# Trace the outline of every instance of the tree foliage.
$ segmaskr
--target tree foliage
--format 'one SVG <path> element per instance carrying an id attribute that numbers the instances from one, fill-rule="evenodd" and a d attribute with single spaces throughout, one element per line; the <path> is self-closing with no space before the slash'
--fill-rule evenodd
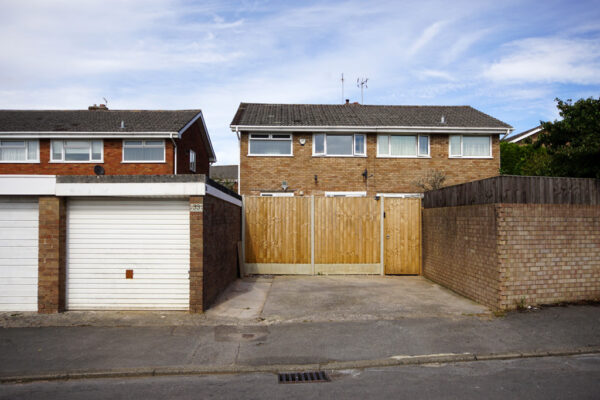
<path id="1" fill-rule="evenodd" d="M 544 147 L 536 147 L 531 144 L 520 145 L 516 143 L 500 142 L 501 160 L 501 164 L 500 173 L 507 175 L 550 176 L 550 157 Z"/>
<path id="2" fill-rule="evenodd" d="M 549 173 L 553 176 L 588 177 L 600 178 L 600 99 L 591 98 L 578 100 L 574 103 L 570 100 L 563 101 L 557 98 L 557 107 L 562 120 L 556 120 L 552 122 L 541 122 L 544 132 L 534 144 L 535 149 L 544 147 L 549 157 Z"/>
<path id="3" fill-rule="evenodd" d="M 443 171 L 435 170 L 428 170 L 425 175 L 421 176 L 420 178 L 413 182 L 412 181 L 413 185 L 424 191 L 434 190 L 442 188 L 444 183 L 446 179 L 446 175 Z"/>

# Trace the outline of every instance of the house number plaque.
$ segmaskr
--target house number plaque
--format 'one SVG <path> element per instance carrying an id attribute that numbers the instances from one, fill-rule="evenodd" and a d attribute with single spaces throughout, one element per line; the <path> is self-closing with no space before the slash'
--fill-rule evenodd
<path id="1" fill-rule="evenodd" d="M 203 204 L 201 203 L 194 203 L 190 204 L 190 212 L 203 212 Z"/>

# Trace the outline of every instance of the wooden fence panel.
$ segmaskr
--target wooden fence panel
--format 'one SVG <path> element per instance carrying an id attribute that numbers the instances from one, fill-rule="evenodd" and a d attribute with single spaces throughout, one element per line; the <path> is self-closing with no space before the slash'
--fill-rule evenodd
<path id="1" fill-rule="evenodd" d="M 385 239 L 384 261 L 386 274 L 421 274 L 421 199 L 401 198 L 386 198 L 384 203 L 385 213 L 384 227 Z"/>
<path id="2" fill-rule="evenodd" d="M 314 217 L 315 221 L 314 255 L 316 264 L 374 264 L 380 262 L 380 202 L 372 198 L 344 197 L 317 197 L 315 201 Z"/>
<path id="3" fill-rule="evenodd" d="M 310 234 L 310 197 L 245 197 L 245 257 L 247 263 L 311 264 Z"/>

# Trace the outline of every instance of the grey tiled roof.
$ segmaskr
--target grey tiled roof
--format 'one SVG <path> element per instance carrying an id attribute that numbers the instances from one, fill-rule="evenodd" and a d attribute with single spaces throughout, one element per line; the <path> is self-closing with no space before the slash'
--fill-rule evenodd
<path id="1" fill-rule="evenodd" d="M 238 165 L 222 165 L 220 166 L 210 166 L 209 175 L 211 179 L 221 179 L 238 180 Z"/>
<path id="2" fill-rule="evenodd" d="M 97 110 L 91 111 L 87 110 L 0 110 L 0 132 L 131 132 L 178 132 L 200 112 L 200 110 Z M 120 129 L 122 120 L 125 124 L 125 129 Z"/>
<path id="3" fill-rule="evenodd" d="M 241 103 L 231 125 L 254 126 L 366 126 L 444 127 L 470 127 L 511 128 L 511 126 L 469 106 L 393 106 L 346 104 L 334 105 L 300 104 L 275 104 Z M 446 123 L 440 123 L 443 115 Z"/>
<path id="4" fill-rule="evenodd" d="M 539 130 L 541 129 L 541 125 L 539 125 L 535 127 L 520 133 L 505 137 L 500 140 L 503 141 L 510 142 L 515 140 L 519 141 L 523 138 L 527 137 L 532 131 Z"/>

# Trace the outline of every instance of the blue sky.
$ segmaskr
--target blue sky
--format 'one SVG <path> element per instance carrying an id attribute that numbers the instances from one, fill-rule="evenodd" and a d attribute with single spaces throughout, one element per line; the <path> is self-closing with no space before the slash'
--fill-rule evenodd
<path id="1" fill-rule="evenodd" d="M 599 97 L 600 93 L 600 1 L 286 1 L 94 1 L 0 0 L 0 108 L 49 109 L 83 109 L 106 98 L 111 109 L 203 109 L 219 164 L 238 163 L 237 139 L 228 126 L 240 102 L 342 103 L 340 73 L 346 77 L 345 97 L 360 102 L 360 90 L 356 86 L 357 77 L 369 77 L 364 104 L 470 105 L 512 125 L 516 133 L 536 126 L 540 120 L 553 120 L 558 117 L 553 98 Z"/>

